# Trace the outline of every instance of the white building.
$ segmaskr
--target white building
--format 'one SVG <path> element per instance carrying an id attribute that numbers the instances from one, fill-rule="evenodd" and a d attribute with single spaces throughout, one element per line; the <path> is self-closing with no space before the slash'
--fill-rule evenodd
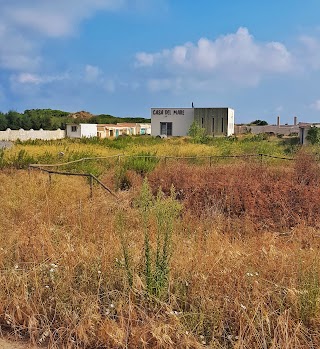
<path id="1" fill-rule="evenodd" d="M 78 124 L 67 124 L 66 127 L 66 136 L 70 138 L 79 138 L 88 137 L 86 138 L 93 137 L 97 137 L 97 124 L 91 124 L 82 123 Z"/>
<path id="2" fill-rule="evenodd" d="M 145 123 L 129 123 L 107 124 L 91 124 L 81 123 L 79 124 L 67 124 L 66 131 L 66 136 L 70 138 L 94 137 L 105 138 L 114 138 L 124 135 L 151 135 L 151 124 Z"/>
<path id="3" fill-rule="evenodd" d="M 299 136 L 300 144 L 304 145 L 308 145 L 308 143 L 309 143 L 307 138 L 309 130 L 314 127 L 319 128 L 320 128 L 320 124 L 318 123 L 299 123 Z"/>
<path id="4" fill-rule="evenodd" d="M 190 128 L 191 124 L 195 121 L 198 123 L 200 127 L 204 128 L 208 135 L 217 136 L 229 136 L 234 134 L 234 110 L 230 108 L 178 108 L 180 109 L 172 108 L 151 108 L 151 132 L 152 136 L 186 136 Z"/>

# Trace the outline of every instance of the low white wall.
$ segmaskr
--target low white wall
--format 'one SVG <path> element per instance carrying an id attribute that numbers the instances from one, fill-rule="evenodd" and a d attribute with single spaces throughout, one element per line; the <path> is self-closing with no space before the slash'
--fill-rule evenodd
<path id="1" fill-rule="evenodd" d="M 299 126 L 289 125 L 288 126 L 284 125 L 279 126 L 275 125 L 255 126 L 257 125 L 246 125 L 242 126 L 235 126 L 235 134 L 240 134 L 249 133 L 257 135 L 258 134 L 265 133 L 269 133 L 273 132 L 275 134 L 282 134 L 286 136 L 288 136 L 293 133 L 299 133 Z"/>
<path id="2" fill-rule="evenodd" d="M 18 130 L 14 130 L 8 129 L 5 131 L 0 131 L 0 140 L 7 141 L 14 141 L 18 140 L 18 139 L 22 141 L 39 139 L 44 140 L 52 140 L 61 139 L 65 138 L 66 135 L 65 131 L 60 129 L 56 130 L 42 130 L 44 129 L 37 130 L 24 130 L 22 129 Z"/>

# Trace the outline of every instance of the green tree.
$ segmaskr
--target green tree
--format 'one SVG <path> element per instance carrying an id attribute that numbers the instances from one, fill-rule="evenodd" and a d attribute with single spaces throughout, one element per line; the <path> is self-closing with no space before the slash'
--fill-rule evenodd
<path id="1" fill-rule="evenodd" d="M 320 128 L 314 126 L 309 129 L 306 139 L 312 144 L 316 144 L 320 143 Z"/>
<path id="2" fill-rule="evenodd" d="M 194 143 L 204 143 L 207 141 L 207 137 L 205 129 L 201 127 L 200 126 L 195 120 L 191 125 L 188 132 L 188 137 L 189 135 L 192 139 Z"/>
<path id="3" fill-rule="evenodd" d="M 257 120 L 252 121 L 249 125 L 263 126 L 268 125 L 268 122 L 264 120 L 257 119 Z"/>
<path id="4" fill-rule="evenodd" d="M 5 114 L 4 114 L 0 112 L 0 131 L 3 131 L 7 129 L 7 120 Z"/>
<path id="5" fill-rule="evenodd" d="M 9 128 L 13 130 L 17 130 L 21 128 L 22 128 L 21 115 L 21 114 L 15 111 L 11 110 L 6 114 L 6 116 L 8 125 L 6 126 Z"/>

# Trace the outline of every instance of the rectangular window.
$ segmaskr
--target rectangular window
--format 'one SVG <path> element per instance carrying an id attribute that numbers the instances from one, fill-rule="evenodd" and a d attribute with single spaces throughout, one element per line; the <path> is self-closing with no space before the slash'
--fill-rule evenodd
<path id="1" fill-rule="evenodd" d="M 214 134 L 215 128 L 215 120 L 213 116 L 212 118 L 212 134 Z"/>
<path id="2" fill-rule="evenodd" d="M 204 118 L 202 118 L 201 121 L 201 127 L 204 128 Z"/>
<path id="3" fill-rule="evenodd" d="M 77 132 L 77 126 L 71 126 L 71 132 Z"/>
<path id="4" fill-rule="evenodd" d="M 161 135 L 172 136 L 172 122 L 160 122 L 160 133 Z"/>
<path id="5" fill-rule="evenodd" d="M 222 117 L 221 121 L 222 119 L 221 124 L 221 131 L 223 134 L 224 130 L 224 120 Z"/>

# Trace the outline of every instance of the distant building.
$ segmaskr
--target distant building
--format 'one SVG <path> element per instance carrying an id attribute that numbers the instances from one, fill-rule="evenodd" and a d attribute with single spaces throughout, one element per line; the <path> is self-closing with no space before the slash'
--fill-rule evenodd
<path id="1" fill-rule="evenodd" d="M 291 136 L 289 135 L 299 134 L 299 124 L 297 124 L 297 117 L 295 116 L 293 120 L 293 124 L 291 125 L 287 125 L 289 124 L 282 125 L 280 121 L 280 116 L 278 116 L 277 119 L 277 124 L 271 125 L 253 125 L 255 124 L 249 125 L 235 125 L 235 134 L 237 135 L 250 133 L 254 135 L 265 133 L 267 134 L 274 135 Z"/>
<path id="2" fill-rule="evenodd" d="M 67 124 L 66 131 L 67 137 L 72 138 L 92 137 L 107 138 L 115 138 L 124 135 L 151 135 L 151 124 L 139 123 L 128 123 L 106 124 L 87 124 L 83 123 L 81 124 Z"/>
<path id="3" fill-rule="evenodd" d="M 308 133 L 309 130 L 313 127 L 315 127 L 320 128 L 320 124 L 318 123 L 299 123 L 299 136 L 300 144 L 302 145 L 306 145 L 309 143 L 307 139 Z"/>
<path id="4" fill-rule="evenodd" d="M 208 135 L 217 136 L 231 136 L 234 132 L 234 110 L 230 108 L 155 108 L 151 108 L 151 132 L 152 136 L 186 136 L 193 122 L 196 121 L 200 127 L 204 128 Z"/>
<path id="5" fill-rule="evenodd" d="M 66 127 L 66 136 L 70 138 L 79 138 L 88 137 L 86 138 L 93 137 L 97 137 L 97 124 L 91 124 L 82 123 L 78 124 L 67 124 Z"/>

